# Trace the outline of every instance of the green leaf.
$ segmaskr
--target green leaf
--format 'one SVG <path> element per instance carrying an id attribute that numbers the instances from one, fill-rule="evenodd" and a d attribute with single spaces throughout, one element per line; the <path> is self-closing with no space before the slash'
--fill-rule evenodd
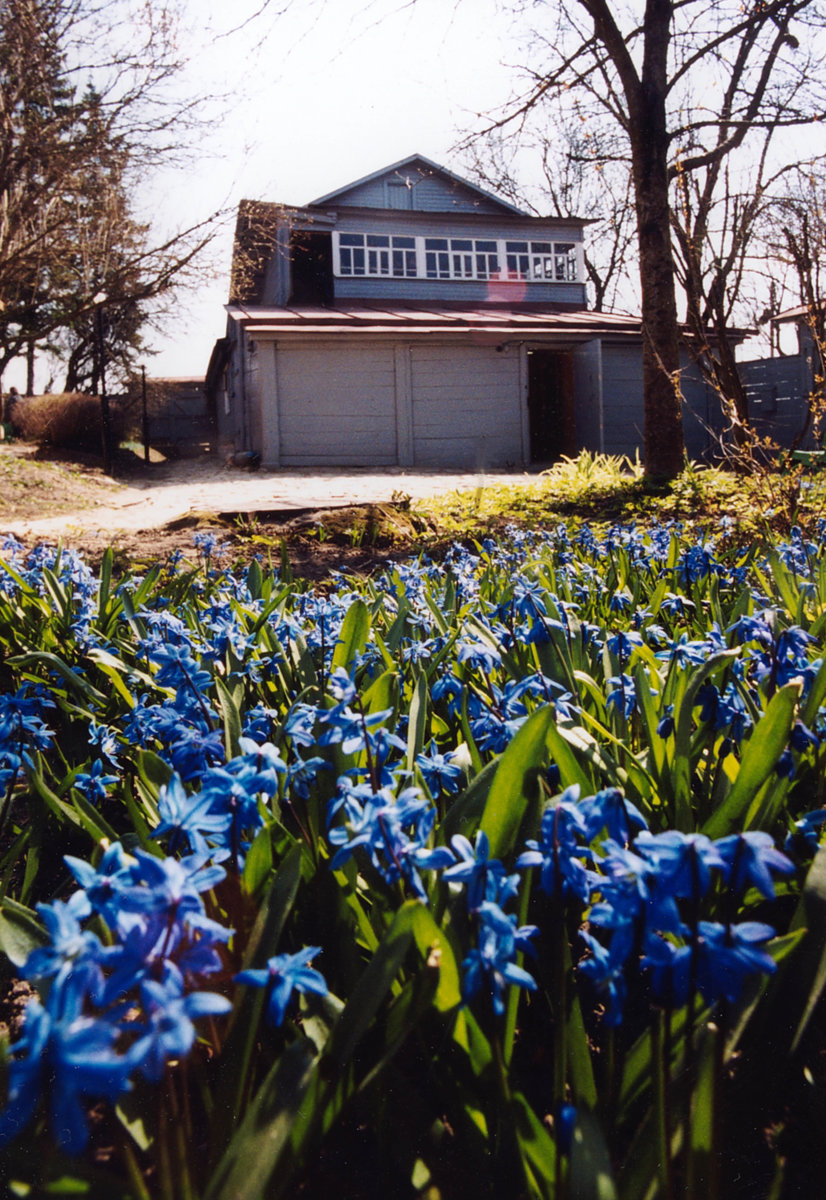
<path id="1" fill-rule="evenodd" d="M 568 737 L 557 727 L 555 720 L 549 722 L 546 741 L 552 758 L 559 770 L 561 787 L 565 788 L 579 783 L 583 796 L 593 794 L 593 778 L 585 771 L 572 747 L 571 741 L 572 731 L 568 730 Z M 583 737 L 590 739 L 586 731 L 581 730 Z M 580 732 L 579 726 L 576 732 Z"/>
<path id="2" fill-rule="evenodd" d="M 239 742 L 242 732 L 242 722 L 240 704 L 243 699 L 243 683 L 232 689 L 220 676 L 215 675 L 214 680 L 223 718 L 226 751 L 228 760 L 239 754 Z"/>
<path id="3" fill-rule="evenodd" d="M 577 1200 L 618 1200 L 618 1193 L 613 1174 L 610 1156 L 602 1130 L 594 1114 L 585 1107 L 578 1110 L 573 1135 L 570 1160 L 570 1182 L 569 1195 Z"/>
<path id="4" fill-rule="evenodd" d="M 62 678 L 74 693 L 84 701 L 95 706 L 103 706 L 107 698 L 89 683 L 80 673 L 75 671 L 59 656 L 45 651 L 32 651 L 25 654 L 16 656 L 8 660 L 9 665 L 15 668 L 26 668 L 39 665 L 45 668 L 50 673 L 54 673 Z"/>
<path id="5" fill-rule="evenodd" d="M 203 1200 L 258 1200 L 267 1195 L 267 1187 L 281 1155 L 288 1144 L 294 1122 L 301 1112 L 318 1061 L 314 1044 L 308 1038 L 302 1038 L 287 1047 L 260 1087 L 242 1123 L 212 1175 Z"/>
<path id="6" fill-rule="evenodd" d="M 263 575 L 260 564 L 257 559 L 253 558 L 250 562 L 247 572 L 246 581 L 248 590 L 252 599 L 255 601 L 260 600 L 262 595 Z"/>
<path id="7" fill-rule="evenodd" d="M 332 655 L 332 670 L 342 668 L 349 673 L 353 668 L 359 655 L 364 651 L 370 631 L 370 620 L 369 611 L 363 600 L 357 598 L 349 607 L 342 624 L 340 634 Z"/>
<path id="8" fill-rule="evenodd" d="M 693 830 L 694 822 L 691 806 L 691 739 L 693 723 L 693 711 L 700 688 L 719 666 L 739 656 L 739 649 L 716 652 L 705 662 L 694 668 L 690 674 L 683 695 L 675 699 L 674 714 L 674 755 L 671 767 L 671 774 L 675 806 L 674 821 L 676 828 L 683 833 Z"/>
<path id="9" fill-rule="evenodd" d="M 774 771 L 779 757 L 788 742 L 803 684 L 793 681 L 779 688 L 768 704 L 762 718 L 754 727 L 743 751 L 740 767 L 733 787 L 723 803 L 704 825 L 702 832 L 713 839 L 725 836 L 741 826 L 743 816 L 759 790 Z"/>
<path id="10" fill-rule="evenodd" d="M 424 673 L 419 673 L 414 686 L 412 700 L 409 714 L 408 729 L 406 766 L 408 771 L 412 772 L 417 754 L 422 753 L 428 712 L 428 702 L 429 696 L 427 682 L 427 678 Z"/>
<path id="11" fill-rule="evenodd" d="M 18 903 L 9 897 L 5 897 L 0 905 L 0 947 L 15 967 L 21 967 L 33 950 L 48 944 L 50 939 L 35 915 L 34 911 Z"/>
<path id="12" fill-rule="evenodd" d="M 547 754 L 548 733 L 553 720 L 553 709 L 547 705 L 536 710 L 518 730 L 498 762 L 498 767 L 491 786 L 480 824 L 489 839 L 491 858 L 505 858 L 511 850 L 528 804 L 539 797 L 538 775 Z"/>
<path id="13" fill-rule="evenodd" d="M 415 942 L 425 961 L 439 970 L 439 981 L 434 1000 L 435 1007 L 440 1011 L 449 1011 L 461 1003 L 461 994 L 459 970 L 451 945 L 426 906 L 419 904 L 411 912 L 411 926 Z"/>
<path id="14" fill-rule="evenodd" d="M 809 975 L 811 982 L 802 1013 L 798 1022 L 791 1048 L 792 1053 L 796 1050 L 805 1033 L 812 1016 L 826 988 L 826 845 L 821 845 L 810 868 L 805 882 L 802 900 L 803 913 L 808 935 L 803 945 L 807 960 L 811 965 Z M 803 983 L 807 975 L 800 963 L 798 979 Z"/>
<path id="15" fill-rule="evenodd" d="M 554 1139 L 522 1094 L 518 1092 L 512 1095 L 512 1105 L 516 1137 L 520 1152 L 540 1195 L 548 1200 L 555 1200 L 556 1168 L 557 1153 Z"/>

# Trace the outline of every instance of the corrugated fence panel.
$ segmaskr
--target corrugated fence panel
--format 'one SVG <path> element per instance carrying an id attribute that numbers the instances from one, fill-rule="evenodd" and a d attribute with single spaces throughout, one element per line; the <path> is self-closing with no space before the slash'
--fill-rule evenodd
<path id="1" fill-rule="evenodd" d="M 278 346 L 276 361 L 282 464 L 295 466 L 324 464 L 349 466 L 370 465 L 394 465 L 397 459 L 395 411 L 395 372 L 392 346 L 373 346 L 296 349 Z"/>
<path id="2" fill-rule="evenodd" d="M 811 368 L 807 359 L 800 355 L 789 355 L 740 363 L 741 375 L 745 382 L 751 420 L 759 434 L 772 436 L 781 446 L 789 447 L 806 423 L 808 399 L 812 384 Z M 814 444 L 808 435 L 801 445 L 808 449 Z"/>

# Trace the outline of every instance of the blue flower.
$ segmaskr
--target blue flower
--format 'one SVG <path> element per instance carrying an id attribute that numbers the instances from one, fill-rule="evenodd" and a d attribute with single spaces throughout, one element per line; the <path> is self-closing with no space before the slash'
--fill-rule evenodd
<path id="1" fill-rule="evenodd" d="M 185 994 L 183 976 L 177 967 L 167 961 L 161 981 L 146 979 L 141 982 L 140 993 L 148 1021 L 138 1025 L 139 1037 L 129 1049 L 129 1064 L 137 1067 L 146 1078 L 156 1083 L 162 1078 L 168 1060 L 184 1058 L 191 1051 L 196 1035 L 194 1020 L 202 1016 L 226 1014 L 232 1007 L 227 998 L 215 992 L 197 991 Z"/>
<path id="2" fill-rule="evenodd" d="M 621 844 L 627 844 L 631 839 L 631 827 L 638 829 L 647 829 L 647 822 L 633 803 L 625 798 L 620 790 L 615 788 L 607 788 L 592 796 L 579 801 L 579 809 L 585 819 L 586 827 L 585 837 L 589 842 L 604 829 L 610 838 Z"/>
<path id="3" fill-rule="evenodd" d="M 280 1026 L 294 991 L 302 993 L 314 993 L 325 997 L 328 993 L 327 984 L 320 972 L 307 964 L 322 951 L 320 947 L 310 946 L 294 954 L 279 954 L 269 959 L 265 969 L 248 969 L 235 976 L 236 981 L 251 986 L 267 988 L 266 1002 L 268 1019 L 274 1026 Z"/>
<path id="4" fill-rule="evenodd" d="M 479 922 L 478 947 L 470 951 L 462 965 L 464 970 L 462 993 L 466 1002 L 473 998 L 485 984 L 489 987 L 494 1011 L 499 1016 L 505 1011 L 504 996 L 506 985 L 511 984 L 535 991 L 538 986 L 532 976 L 514 961 L 517 953 L 529 947 L 529 939 L 537 932 L 535 927 L 516 928 L 516 918 L 504 913 L 498 905 L 485 901 L 478 910 Z"/>
<path id="5" fill-rule="evenodd" d="M 120 1030 L 108 1020 L 83 1015 L 83 994 L 70 979 L 52 983 L 45 1009 L 37 999 L 29 1001 L 25 1015 L 22 1036 L 10 1049 L 7 1106 L 0 1115 L 0 1146 L 5 1145 L 22 1131 L 33 1115 L 42 1093 L 48 1091 L 51 1125 L 58 1144 L 70 1154 L 80 1154 L 89 1139 L 82 1101 L 85 1097 L 113 1101 L 130 1086 L 128 1076 L 131 1063 L 112 1048 Z"/>
<path id="6" fill-rule="evenodd" d="M 577 963 L 578 972 L 590 979 L 596 991 L 605 1004 L 605 1025 L 613 1026 L 621 1024 L 626 993 L 625 967 L 632 942 L 622 927 L 614 933 L 607 948 L 594 937 L 584 930 L 580 930 L 580 936 L 590 951 L 590 956 Z"/>
<path id="7" fill-rule="evenodd" d="M 749 831 L 716 840 L 714 843 L 723 861 L 723 876 L 729 887 L 739 894 L 751 883 L 767 900 L 776 897 L 771 872 L 788 875 L 795 872 L 794 864 L 776 848 L 770 835 L 764 832 Z"/>
<path id="8" fill-rule="evenodd" d="M 572 893 L 584 902 L 589 899 L 590 885 L 588 874 L 580 860 L 583 851 L 578 838 L 584 838 L 586 831 L 585 819 L 577 803 L 579 786 L 573 785 L 543 811 L 539 838 L 526 841 L 527 850 L 520 855 L 516 863 L 517 868 L 541 866 L 540 887 L 546 894 L 553 895 L 558 891 L 560 895 Z"/>
<path id="9" fill-rule="evenodd" d="M 485 831 L 478 830 L 474 847 L 464 835 L 454 835 L 451 839 L 451 845 L 461 861 L 443 871 L 443 878 L 449 881 L 465 883 L 467 888 L 467 906 L 470 911 L 479 908 L 486 899 L 502 904 L 518 892 L 519 875 L 507 876 L 500 860 L 489 858 L 489 841 Z"/>
<path id="10" fill-rule="evenodd" d="M 747 980 L 759 973 L 772 974 L 777 970 L 773 959 L 761 946 L 775 936 L 775 929 L 761 922 L 749 921 L 732 925 L 725 925 L 701 921 L 698 927 L 700 938 L 698 943 L 697 984 L 703 997 L 710 1005 L 723 998 L 733 1004 L 737 1001 Z"/>

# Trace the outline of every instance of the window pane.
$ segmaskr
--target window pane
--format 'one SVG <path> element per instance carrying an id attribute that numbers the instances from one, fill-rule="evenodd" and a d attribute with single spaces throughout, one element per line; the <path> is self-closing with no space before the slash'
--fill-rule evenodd
<path id="1" fill-rule="evenodd" d="M 471 251 L 473 248 L 472 240 L 468 239 L 451 239 L 451 248 L 455 251 Z"/>
<path id="2" fill-rule="evenodd" d="M 425 246 L 426 250 L 446 250 L 448 247 L 448 240 L 445 238 L 425 238 Z"/>
<path id="3" fill-rule="evenodd" d="M 506 249 L 508 253 L 517 253 L 521 252 L 526 253 L 528 249 L 528 243 L 521 241 L 508 241 L 506 244 Z"/>
<path id="4" fill-rule="evenodd" d="M 476 240 L 475 247 L 477 253 L 482 252 L 497 252 L 497 244 L 495 240 Z"/>
<path id="5" fill-rule="evenodd" d="M 407 236 L 394 236 L 392 239 L 392 244 L 395 249 L 415 249 L 415 238 Z"/>
<path id="6" fill-rule="evenodd" d="M 389 247 L 390 241 L 388 236 L 382 235 L 367 235 L 367 243 L 368 247 Z"/>
<path id="7" fill-rule="evenodd" d="M 340 246 L 363 246 L 364 242 L 364 234 L 342 233 L 339 237 Z"/>
<path id="8" fill-rule="evenodd" d="M 554 243 L 555 274 L 556 281 L 575 281 L 577 277 L 577 267 L 576 248 L 574 243 Z"/>

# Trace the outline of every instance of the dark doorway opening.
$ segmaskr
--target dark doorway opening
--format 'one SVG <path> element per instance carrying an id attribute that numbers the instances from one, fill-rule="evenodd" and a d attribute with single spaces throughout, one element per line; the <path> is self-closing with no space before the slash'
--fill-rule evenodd
<path id="1" fill-rule="evenodd" d="M 332 238 L 330 233 L 296 231 L 291 234 L 290 245 L 292 284 L 289 304 L 332 306 L 334 297 L 333 285 Z"/>
<path id="2" fill-rule="evenodd" d="M 528 401 L 531 463 L 554 462 L 564 455 L 573 455 L 576 451 L 573 381 L 573 355 L 569 352 L 534 350 L 528 352 Z"/>

